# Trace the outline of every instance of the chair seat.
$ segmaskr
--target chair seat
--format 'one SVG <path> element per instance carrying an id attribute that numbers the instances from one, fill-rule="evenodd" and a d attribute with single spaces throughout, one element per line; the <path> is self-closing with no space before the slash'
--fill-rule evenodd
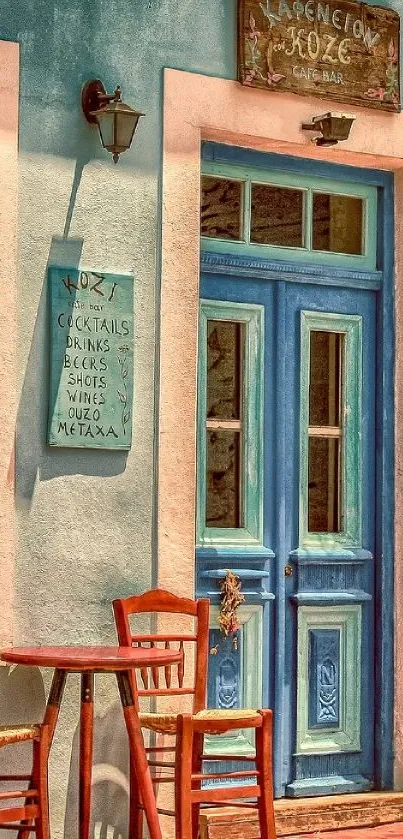
<path id="1" fill-rule="evenodd" d="M 0 727 L 0 747 L 20 742 L 29 741 L 40 737 L 40 725 L 33 725 L 27 724 L 24 725 Z"/>
<path id="2" fill-rule="evenodd" d="M 241 721 L 254 720 L 258 714 L 257 710 L 245 709 L 226 710 L 222 709 L 206 709 L 192 716 L 194 720 L 216 721 L 229 721 L 234 722 L 238 720 Z M 156 733 L 169 734 L 176 734 L 177 730 L 177 714 L 144 713 L 139 714 L 141 726 Z"/>
<path id="3" fill-rule="evenodd" d="M 175 734 L 177 730 L 177 714 L 144 713 L 140 713 L 139 716 L 140 722 L 142 727 L 155 732 L 165 734 Z"/>
<path id="4" fill-rule="evenodd" d="M 219 709 L 206 709 L 194 715 L 194 719 L 207 720 L 228 720 L 232 721 L 239 720 L 246 720 L 255 719 L 259 712 L 254 709 L 235 709 L 231 710 Z"/>

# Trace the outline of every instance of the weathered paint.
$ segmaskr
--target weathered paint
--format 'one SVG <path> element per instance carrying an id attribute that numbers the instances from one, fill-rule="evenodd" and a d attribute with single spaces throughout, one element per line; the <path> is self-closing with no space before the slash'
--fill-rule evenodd
<path id="1" fill-rule="evenodd" d="M 296 752 L 328 753 L 351 751 L 357 751 L 361 748 L 360 728 L 361 680 L 360 667 L 353 664 L 361 659 L 361 605 L 348 605 L 344 607 L 338 606 L 319 607 L 311 606 L 301 606 L 298 610 L 298 646 L 297 733 Z M 308 722 L 309 704 L 312 697 L 312 687 L 311 680 L 317 669 L 309 666 L 310 643 L 319 631 L 337 629 L 339 634 L 337 655 L 331 655 L 331 661 L 337 673 L 340 687 L 336 690 L 341 700 L 338 718 L 333 725 L 313 728 Z"/>
<path id="2" fill-rule="evenodd" d="M 283 6 L 281 2 L 264 5 L 257 0 L 239 0 L 238 63 L 238 78 L 246 85 L 267 90 L 268 86 L 275 91 L 291 90 L 295 93 L 332 99 L 336 107 L 341 103 L 349 108 L 360 105 L 396 111 L 400 110 L 399 62 L 400 19 L 396 12 L 345 0 L 318 7 L 305 7 L 305 11 L 293 6 Z"/>
<path id="3" fill-rule="evenodd" d="M 292 685 L 296 684 L 294 651 L 297 643 L 296 606 L 327 606 L 363 603 L 364 621 L 362 665 L 362 681 L 368 694 L 372 696 L 373 649 L 371 568 L 373 555 L 369 550 L 341 548 L 330 536 L 326 547 L 292 550 L 298 542 L 299 505 L 296 492 L 299 469 L 299 422 L 292 405 L 298 403 L 300 375 L 300 309 L 307 306 L 312 326 L 332 328 L 338 322 L 349 325 L 355 338 L 352 343 L 351 390 L 357 403 L 352 419 L 358 416 L 359 378 L 354 364 L 365 369 L 365 385 L 363 396 L 362 444 L 366 453 L 363 469 L 362 524 L 363 543 L 368 547 L 373 544 L 374 455 L 372 409 L 374 402 L 374 364 L 375 296 L 372 289 L 355 288 L 356 280 L 366 281 L 374 279 L 367 272 L 345 275 L 344 289 L 328 283 L 334 269 L 322 268 L 314 278 L 306 265 L 274 265 L 262 270 L 263 261 L 211 253 L 202 255 L 200 293 L 203 298 L 252 304 L 264 302 L 265 316 L 265 436 L 264 463 L 265 485 L 264 545 L 273 548 L 271 555 L 249 549 L 197 548 L 198 592 L 214 593 L 214 580 L 223 575 L 223 568 L 232 567 L 242 580 L 243 590 L 248 602 L 263 604 L 268 618 L 265 634 L 263 682 L 269 701 L 275 712 L 275 794 L 312 795 L 326 788 L 330 793 L 335 787 L 334 775 L 343 776 L 343 789 L 368 787 L 368 779 L 373 773 L 373 744 L 366 734 L 373 730 L 371 702 L 364 702 L 361 715 L 362 753 L 346 752 L 324 758 L 313 749 L 311 754 L 294 755 L 296 712 Z M 202 153 L 248 160 L 259 158 L 270 173 L 275 157 L 207 143 Z M 339 167 L 336 171 L 341 178 L 352 179 L 352 169 Z M 362 349 L 355 333 L 360 332 L 360 314 L 365 324 Z M 330 174 L 330 166 L 315 165 L 315 175 Z M 390 177 L 374 173 L 380 185 L 390 186 Z M 383 749 L 389 755 L 390 740 L 384 732 Z M 289 169 L 293 161 L 286 157 L 277 164 Z M 374 174 L 355 171 L 353 176 L 373 178 Z M 291 564 L 292 575 L 284 576 L 285 564 Z M 279 311 L 285 312 L 279 329 Z M 303 784 L 298 781 L 304 777 L 311 779 Z M 384 553 L 390 567 L 390 553 Z M 333 317 L 325 312 L 340 312 Z"/>
<path id="4" fill-rule="evenodd" d="M 395 396 L 395 415 L 397 419 L 395 438 L 395 579 L 394 611 L 395 615 L 395 641 L 394 645 L 395 663 L 395 727 L 394 731 L 395 745 L 395 764 L 394 768 L 396 789 L 403 789 L 403 645 L 401 641 L 403 634 L 403 564 L 401 560 L 403 553 L 403 529 L 401 512 L 403 508 L 403 433 L 399 417 L 403 417 L 403 378 L 400 372 L 403 368 L 403 331 L 401 327 L 403 312 L 403 248 L 396 247 L 395 259 L 396 271 L 395 296 L 396 324 Z M 403 172 L 398 172 L 395 177 L 395 233 L 397 242 L 403 242 Z"/>
<path id="5" fill-rule="evenodd" d="M 259 606 L 243 605 L 237 611 L 237 618 L 239 622 L 238 643 L 234 645 L 234 639 L 230 636 L 225 639 L 218 629 L 219 606 L 213 606 L 211 610 L 210 655 L 210 665 L 212 672 L 208 694 L 208 706 L 216 708 L 228 708 L 232 707 L 257 708 L 262 706 L 262 670 L 263 630 L 262 611 Z M 206 738 L 205 754 L 212 754 L 217 751 L 221 754 L 228 754 L 230 760 L 231 754 L 253 754 L 254 733 L 246 729 L 239 732 L 234 732 L 224 737 L 212 737 Z M 242 696 L 238 695 L 238 685 L 242 686 Z"/>

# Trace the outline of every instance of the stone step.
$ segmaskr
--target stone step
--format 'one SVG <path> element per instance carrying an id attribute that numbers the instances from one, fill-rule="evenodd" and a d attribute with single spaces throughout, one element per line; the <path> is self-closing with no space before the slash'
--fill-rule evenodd
<path id="1" fill-rule="evenodd" d="M 403 793 L 373 793 L 365 793 L 298 799 L 280 799 L 275 802 L 277 837 L 296 836 L 302 839 L 304 833 L 319 839 L 315 834 L 321 832 L 363 827 L 368 828 L 402 822 L 401 833 L 403 839 Z M 234 807 L 213 808 L 201 814 L 200 819 L 201 834 L 200 839 L 237 839 L 259 839 L 259 832 L 256 811 Z M 337 839 L 336 834 L 332 832 L 331 839 Z M 397 832 L 388 835 L 400 836 Z"/>
<path id="2" fill-rule="evenodd" d="M 384 825 L 372 828 L 354 828 L 338 831 L 325 832 L 319 831 L 314 833 L 294 834 L 284 839 L 393 839 L 402 839 L 403 835 L 403 823 L 396 823 L 398 824 Z"/>

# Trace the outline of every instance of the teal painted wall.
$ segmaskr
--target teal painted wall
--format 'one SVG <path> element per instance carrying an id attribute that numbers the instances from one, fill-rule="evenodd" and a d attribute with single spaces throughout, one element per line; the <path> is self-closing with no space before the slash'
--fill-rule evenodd
<path id="1" fill-rule="evenodd" d="M 215 76 L 231 78 L 236 76 L 236 45 L 234 35 L 236 28 L 236 3 L 231 0 L 127 0 L 115 3 L 104 0 L 69 0 L 65 2 L 37 2 L 20 0 L 12 9 L 5 0 L 0 1 L 0 34 L 1 38 L 19 41 L 21 46 L 21 147 L 24 152 L 57 154 L 66 157 L 104 157 L 95 136 L 89 134 L 77 105 L 82 83 L 93 76 L 102 78 L 109 90 L 119 81 L 122 87 L 125 101 L 136 104 L 148 114 L 141 127 L 141 138 L 124 165 L 154 172 L 158 167 L 161 130 L 161 105 L 162 69 L 167 66 Z"/>
<path id="2" fill-rule="evenodd" d="M 118 0 L 40 0 L 12 3 L 0 0 L 0 39 L 19 41 L 21 50 L 20 95 L 18 340 L 19 400 L 17 439 L 17 487 L 18 544 L 15 571 L 14 638 L 16 643 L 112 643 L 115 637 L 110 606 L 111 597 L 142 590 L 152 585 L 155 556 L 154 531 L 154 446 L 155 330 L 158 317 L 160 168 L 163 67 L 167 66 L 226 77 L 236 76 L 235 3 L 230 0 Z M 48 449 L 45 442 L 48 395 L 48 344 L 46 294 L 46 264 L 76 265 L 81 255 L 82 265 L 115 273 L 134 272 L 134 387 L 133 444 L 130 453 Z M 95 821 L 109 820 L 125 833 L 125 799 L 120 772 L 125 769 L 125 739 L 113 680 L 104 677 L 97 682 L 98 732 L 95 749 L 95 764 L 110 763 L 108 792 L 95 796 Z M 125 101 L 147 114 L 139 126 L 133 146 L 115 166 L 100 145 L 97 133 L 87 125 L 81 113 L 80 96 L 82 83 L 92 77 L 100 77 L 109 91 L 120 83 Z M 78 684 L 73 677 L 66 694 L 51 763 L 53 836 L 75 836 L 75 782 L 68 783 L 72 735 L 74 739 L 71 779 L 75 777 Z M 0 721 L 40 718 L 44 701 L 43 679 L 37 671 L 30 676 L 30 691 L 25 691 L 26 676 L 0 667 Z M 66 793 L 69 801 L 65 823 Z"/>

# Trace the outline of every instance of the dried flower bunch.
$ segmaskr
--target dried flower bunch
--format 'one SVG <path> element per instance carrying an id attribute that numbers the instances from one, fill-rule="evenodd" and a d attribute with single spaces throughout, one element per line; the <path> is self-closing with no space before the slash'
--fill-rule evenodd
<path id="1" fill-rule="evenodd" d="M 244 596 L 241 592 L 241 583 L 239 579 L 231 570 L 227 570 L 225 579 L 220 582 L 221 596 L 221 607 L 218 621 L 220 629 L 227 637 L 232 634 L 236 633 L 240 625 L 237 618 L 237 609 L 245 600 Z"/>

